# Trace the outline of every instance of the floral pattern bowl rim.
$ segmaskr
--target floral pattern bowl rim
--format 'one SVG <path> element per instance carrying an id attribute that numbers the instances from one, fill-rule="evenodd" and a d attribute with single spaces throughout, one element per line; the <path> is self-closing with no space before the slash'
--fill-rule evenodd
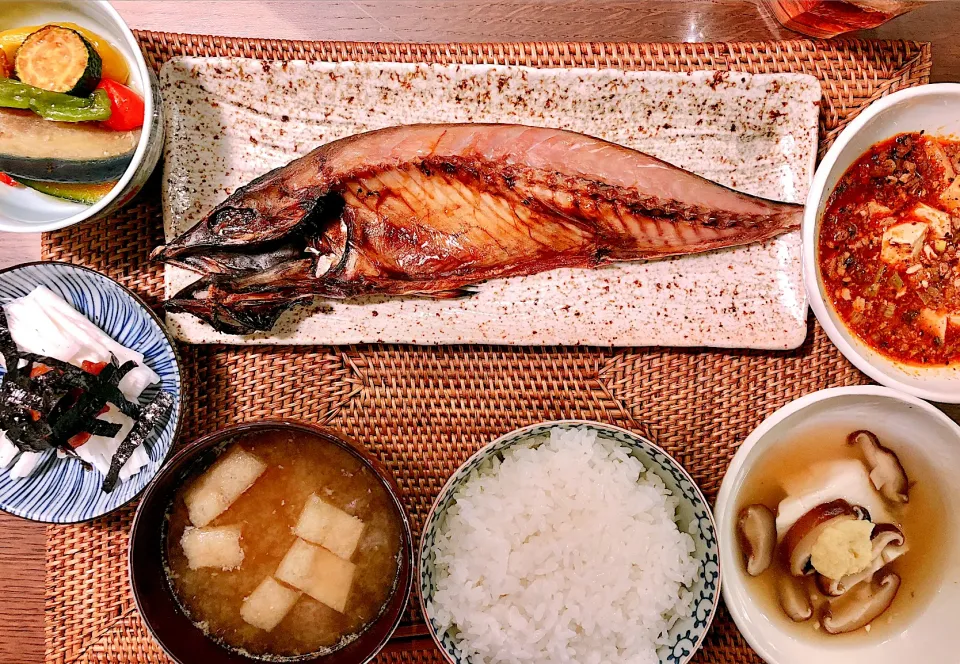
<path id="1" fill-rule="evenodd" d="M 720 597 L 721 579 L 717 527 L 709 503 L 693 479 L 680 463 L 664 450 L 644 436 L 615 425 L 585 420 L 567 419 L 537 423 L 508 432 L 477 450 L 452 474 L 440 491 L 425 519 L 417 560 L 417 583 L 420 608 L 430 635 L 449 664 L 469 664 L 469 659 L 462 657 L 456 647 L 455 639 L 448 634 L 439 632 L 428 608 L 433 576 L 432 542 L 445 512 L 453 501 L 454 492 L 473 471 L 492 456 L 513 445 L 522 444 L 557 427 L 569 428 L 584 427 L 595 430 L 599 435 L 630 447 L 650 473 L 655 472 L 673 492 L 679 490 L 680 510 L 688 513 L 686 528 L 681 524 L 681 530 L 690 533 L 696 545 L 694 555 L 698 561 L 698 574 L 692 589 L 696 596 L 689 617 L 683 618 L 669 631 L 673 644 L 657 649 L 661 664 L 687 664 L 701 647 L 715 615 Z M 691 526 L 694 520 L 699 524 L 696 533 Z"/>

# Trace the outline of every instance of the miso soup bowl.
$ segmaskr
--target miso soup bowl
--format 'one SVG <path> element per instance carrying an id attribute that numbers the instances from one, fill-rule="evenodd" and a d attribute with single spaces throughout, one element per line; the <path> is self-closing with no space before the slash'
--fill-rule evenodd
<path id="1" fill-rule="evenodd" d="M 412 583 L 413 547 L 409 521 L 399 497 L 399 487 L 386 469 L 359 445 L 340 432 L 293 420 L 269 420 L 229 427 L 200 438 L 176 454 L 157 476 L 144 494 L 132 526 L 129 548 L 129 576 L 136 605 L 149 631 L 168 656 L 179 664 L 234 664 L 284 661 L 317 664 L 363 664 L 371 660 L 387 643 L 399 624 L 407 605 Z M 396 586 L 380 616 L 349 644 L 330 653 L 267 659 L 244 655 L 219 644 L 204 634 L 182 611 L 174 595 L 165 571 L 167 522 L 166 516 L 177 491 L 191 473 L 210 465 L 224 446 L 242 435 L 273 430 L 301 432 L 341 447 L 360 459 L 375 474 L 392 498 L 402 525 L 401 557 Z"/>
<path id="2" fill-rule="evenodd" d="M 802 231 L 802 244 L 804 281 L 812 309 L 829 337 L 845 357 L 859 369 L 877 382 L 927 400 L 948 403 L 960 403 L 960 365 L 949 367 L 922 367 L 898 362 L 875 351 L 849 330 L 836 311 L 829 296 L 825 291 L 819 267 L 818 243 L 822 214 L 837 183 L 851 165 L 875 144 L 899 133 L 924 131 L 927 135 L 960 137 L 960 83 L 940 83 L 901 90 L 873 103 L 844 129 L 817 168 L 806 202 Z"/>
<path id="3" fill-rule="evenodd" d="M 724 571 L 723 599 L 739 630 L 757 653 L 769 664 L 885 664 L 958 662 L 960 640 L 956 617 L 960 612 L 960 484 L 955 477 L 960 468 L 960 427 L 937 408 L 917 398 L 880 386 L 861 386 L 822 390 L 798 399 L 775 412 L 747 437 L 733 458 L 720 488 L 715 508 L 720 546 L 720 563 Z M 802 445 L 804 433 L 835 427 L 852 430 L 867 428 L 896 450 L 910 450 L 910 456 L 930 468 L 931 476 L 911 479 L 935 482 L 948 520 L 942 526 L 947 547 L 939 586 L 905 617 L 898 632 L 881 633 L 876 640 L 862 634 L 834 637 L 805 638 L 787 626 L 781 615 L 768 616 L 766 603 L 754 601 L 735 531 L 741 492 L 749 474 L 767 451 L 786 440 Z"/>

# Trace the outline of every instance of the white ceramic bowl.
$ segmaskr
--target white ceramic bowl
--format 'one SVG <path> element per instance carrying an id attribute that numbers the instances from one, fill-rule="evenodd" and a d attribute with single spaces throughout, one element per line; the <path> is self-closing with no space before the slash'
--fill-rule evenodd
<path id="1" fill-rule="evenodd" d="M 106 0 L 93 0 L 84 2 L 13 2 L 3 4 L 1 29 L 40 24 L 53 21 L 70 21 L 87 28 L 104 37 L 126 57 L 130 70 L 129 86 L 142 95 L 145 107 L 145 121 L 138 146 L 124 174 L 108 195 L 92 206 L 57 199 L 24 187 L 0 186 L 0 232 L 44 232 L 60 229 L 90 219 L 99 217 L 125 204 L 139 191 L 156 165 L 162 150 L 163 127 L 157 81 L 152 71 L 148 68 L 135 38 L 120 16 Z"/>
<path id="2" fill-rule="evenodd" d="M 817 257 L 817 239 L 821 218 L 827 201 L 838 181 L 853 162 L 876 143 L 899 133 L 924 130 L 928 135 L 960 135 L 960 84 L 944 83 L 916 87 L 894 93 L 874 103 L 844 129 L 818 167 L 807 198 L 802 232 L 804 279 L 811 307 L 831 340 L 854 365 L 877 382 L 925 399 L 948 403 L 960 403 L 960 367 L 920 367 L 902 364 L 877 353 L 850 331 L 839 317 L 823 288 Z"/>
<path id="3" fill-rule="evenodd" d="M 955 618 L 960 612 L 960 550 L 954 544 L 960 540 L 960 485 L 955 476 L 960 466 L 960 427 L 937 408 L 919 399 L 878 385 L 823 390 L 797 400 L 768 417 L 745 441 L 733 459 L 721 485 L 715 509 L 720 541 L 720 563 L 724 573 L 723 598 L 737 625 L 752 647 L 770 664 L 849 664 L 854 661 L 875 664 L 901 664 L 906 661 L 938 663 L 955 662 L 960 658 L 960 631 Z M 942 525 L 948 539 L 947 559 L 943 561 L 944 576 L 935 595 L 913 616 L 900 632 L 876 641 L 864 639 L 838 640 L 835 644 L 824 639 L 803 639 L 785 630 L 780 616 L 767 616 L 762 603 L 757 603 L 751 594 L 735 534 L 738 496 L 748 474 L 766 451 L 786 438 L 794 440 L 806 430 L 834 425 L 854 430 L 866 427 L 898 449 L 908 448 L 933 470 L 949 522 Z"/>

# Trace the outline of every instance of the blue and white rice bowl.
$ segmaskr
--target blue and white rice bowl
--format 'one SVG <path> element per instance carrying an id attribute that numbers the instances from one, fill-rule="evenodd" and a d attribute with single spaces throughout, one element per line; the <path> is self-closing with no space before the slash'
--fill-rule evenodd
<path id="1" fill-rule="evenodd" d="M 95 471 L 86 471 L 77 459 L 58 459 L 54 451 L 48 451 L 33 472 L 27 478 L 11 479 L 9 469 L 0 471 L 0 510 L 29 520 L 62 524 L 82 522 L 102 516 L 121 507 L 138 496 L 158 471 L 171 452 L 182 418 L 181 374 L 176 351 L 161 322 L 139 297 L 109 278 L 90 269 L 61 262 L 40 262 L 21 265 L 0 272 L 0 305 L 26 295 L 39 285 L 46 286 L 121 344 L 144 355 L 145 363 L 161 377 L 160 388 L 173 396 L 173 406 L 162 427 L 155 427 L 143 445 L 150 461 L 127 481 L 118 484 L 111 494 L 102 491 L 103 474 Z M 158 388 L 147 388 L 141 399 L 150 399 Z M 0 367 L 0 378 L 5 372 Z"/>
<path id="2" fill-rule="evenodd" d="M 481 471 L 486 476 L 492 466 L 500 463 L 506 450 L 511 447 L 511 454 L 521 447 L 535 448 L 547 441 L 552 431 L 570 432 L 577 429 L 596 434 L 598 442 L 614 443 L 629 449 L 629 456 L 637 459 L 646 471 L 640 475 L 650 483 L 651 475 L 658 477 L 677 504 L 674 520 L 680 532 L 689 534 L 693 542 L 692 556 L 695 566 L 691 587 L 680 591 L 689 595 L 685 610 L 677 614 L 656 652 L 660 664 L 686 664 L 701 645 L 715 614 L 720 592 L 719 551 L 714 520 L 708 503 L 687 472 L 672 458 L 649 440 L 619 427 L 588 421 L 566 420 L 528 426 L 505 435 L 476 452 L 453 475 L 442 489 L 425 521 L 418 563 L 420 602 L 431 635 L 448 661 L 454 664 L 477 664 L 462 647 L 457 625 L 447 626 L 450 620 L 435 604 L 442 573 L 437 564 L 438 552 L 443 549 L 449 515 L 460 512 L 460 507 L 451 512 L 464 485 Z"/>

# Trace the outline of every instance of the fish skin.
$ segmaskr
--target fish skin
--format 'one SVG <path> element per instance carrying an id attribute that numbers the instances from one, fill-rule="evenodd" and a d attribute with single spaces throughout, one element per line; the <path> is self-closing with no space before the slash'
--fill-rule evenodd
<path id="1" fill-rule="evenodd" d="M 489 279 L 529 274 L 564 267 L 594 267 L 611 262 L 643 260 L 701 252 L 765 240 L 800 226 L 802 206 L 771 201 L 737 192 L 634 150 L 575 132 L 518 125 L 451 124 L 398 126 L 356 135 L 326 145 L 241 187 L 187 231 L 154 252 L 154 257 L 199 272 L 203 277 L 166 303 L 169 310 L 191 312 L 222 331 L 241 333 L 270 329 L 284 309 L 315 297 L 348 298 L 371 294 L 458 297 L 468 295 L 470 285 Z"/>

